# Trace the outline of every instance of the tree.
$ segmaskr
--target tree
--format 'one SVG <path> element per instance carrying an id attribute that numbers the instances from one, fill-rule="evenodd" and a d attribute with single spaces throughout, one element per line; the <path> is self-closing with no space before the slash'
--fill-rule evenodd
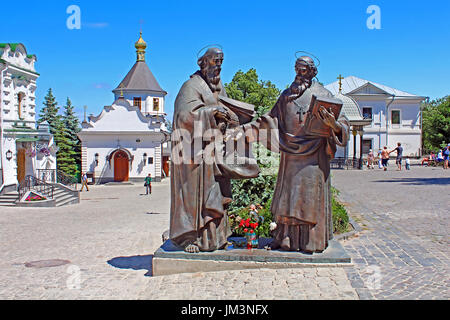
<path id="1" fill-rule="evenodd" d="M 38 123 L 41 123 L 47 121 L 49 125 L 51 134 L 52 134 L 56 145 L 59 149 L 57 153 L 57 168 L 70 175 L 75 175 L 77 171 L 76 158 L 76 154 L 72 140 L 72 137 L 66 124 L 63 117 L 59 114 L 59 108 L 51 88 L 50 88 L 44 99 L 44 107 L 40 113 Z"/>
<path id="2" fill-rule="evenodd" d="M 278 160 L 278 155 L 272 153 L 261 145 L 254 143 L 253 148 L 258 164 L 262 170 L 262 172 L 259 177 L 253 179 L 237 180 L 232 180 L 232 185 L 233 201 L 229 208 L 229 212 L 236 212 L 245 207 L 253 203 L 257 203 L 266 206 L 270 201 L 272 197 L 276 182 L 278 162 L 272 159 Z M 229 84 L 225 84 L 227 95 L 231 98 L 249 103 L 255 105 L 256 117 L 257 118 L 269 111 L 275 104 L 281 92 L 276 86 L 269 81 L 260 81 L 255 69 L 251 69 L 245 73 L 240 70 L 235 74 L 232 80 Z"/>
<path id="3" fill-rule="evenodd" d="M 423 120 L 422 133 L 424 152 L 428 154 L 431 150 L 435 152 L 450 143 L 450 95 L 439 99 L 433 100 L 431 102 L 427 102 L 422 105 L 422 114 Z"/>
<path id="4" fill-rule="evenodd" d="M 77 170 L 76 155 L 75 147 L 71 139 L 71 135 L 68 129 L 65 125 L 63 120 L 61 116 L 59 116 L 59 120 L 55 124 L 55 128 L 54 138 L 57 145 L 59 149 L 57 153 L 57 163 L 58 169 L 72 176 L 76 175 Z"/>
<path id="5" fill-rule="evenodd" d="M 43 103 L 45 107 L 41 109 L 38 122 L 39 124 L 45 121 L 47 121 L 50 127 L 50 131 L 53 135 L 54 133 L 54 128 L 56 127 L 56 123 L 58 120 L 58 114 L 59 108 L 56 101 L 55 97 L 53 95 L 51 87 L 44 99 L 44 103 Z"/>
<path id="6" fill-rule="evenodd" d="M 225 88 L 227 93 L 231 98 L 248 103 L 253 104 L 258 117 L 270 110 L 276 102 L 281 92 L 274 84 L 269 81 L 263 81 L 259 79 L 255 69 L 250 69 L 245 73 L 240 70 L 235 74 L 232 80 L 229 84 L 225 84 Z"/>
<path id="7" fill-rule="evenodd" d="M 81 142 L 76 134 L 81 131 L 79 120 L 74 111 L 74 107 L 71 101 L 68 97 L 64 107 L 63 122 L 66 130 L 67 140 L 68 145 L 74 153 L 73 152 L 73 157 L 75 161 L 76 167 L 75 171 L 69 168 L 67 174 L 73 175 L 77 174 L 81 165 Z M 68 165 L 72 168 L 72 164 Z M 68 161 L 71 163 L 73 161 Z"/>

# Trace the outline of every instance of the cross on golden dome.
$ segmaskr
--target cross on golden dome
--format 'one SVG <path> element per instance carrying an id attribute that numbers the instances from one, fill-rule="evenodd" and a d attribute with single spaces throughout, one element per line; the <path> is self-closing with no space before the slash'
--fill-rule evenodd
<path id="1" fill-rule="evenodd" d="M 135 47 L 137 50 L 137 61 L 145 61 L 145 50 L 147 47 L 147 45 L 145 41 L 143 40 L 142 36 L 142 32 L 141 30 L 139 40 L 135 43 Z"/>
<path id="2" fill-rule="evenodd" d="M 342 89 L 342 80 L 345 78 L 343 77 L 342 76 L 340 73 L 339 77 L 336 78 L 339 80 L 339 93 L 341 93 Z"/>

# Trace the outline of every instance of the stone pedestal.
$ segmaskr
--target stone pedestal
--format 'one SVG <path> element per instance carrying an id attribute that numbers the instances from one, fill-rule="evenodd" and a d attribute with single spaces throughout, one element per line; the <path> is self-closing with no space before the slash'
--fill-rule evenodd
<path id="1" fill-rule="evenodd" d="M 208 272 L 230 270 L 269 268 L 273 269 L 286 268 L 321 267 L 339 267 L 352 265 L 350 257 L 340 243 L 334 240 L 330 241 L 328 248 L 322 253 L 307 254 L 298 252 L 289 252 L 274 250 L 267 250 L 263 248 L 270 242 L 270 239 L 260 239 L 260 247 L 257 249 L 252 249 L 236 248 L 232 245 L 223 250 L 219 250 L 214 252 L 202 252 L 194 254 L 185 252 L 168 240 L 155 252 L 152 265 L 153 276 L 165 275 L 183 273 Z"/>

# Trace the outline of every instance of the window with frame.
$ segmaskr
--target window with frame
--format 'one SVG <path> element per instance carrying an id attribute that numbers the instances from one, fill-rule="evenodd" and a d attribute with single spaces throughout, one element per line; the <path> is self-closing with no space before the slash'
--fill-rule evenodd
<path id="1" fill-rule="evenodd" d="M 373 118 L 372 107 L 363 107 L 362 114 L 363 112 L 363 118 L 366 119 L 370 119 L 372 120 Z"/>
<path id="2" fill-rule="evenodd" d="M 153 101 L 153 107 L 154 111 L 159 111 L 159 100 L 158 98 L 154 98 Z"/>
<path id="3" fill-rule="evenodd" d="M 400 110 L 392 110 L 391 113 L 391 121 L 392 125 L 400 125 L 401 121 L 400 114 Z"/>
<path id="4" fill-rule="evenodd" d="M 23 101 L 25 96 L 24 93 L 19 93 L 18 96 L 18 107 L 17 112 L 18 110 L 18 115 L 19 119 L 23 119 L 22 117 Z"/>
<path id="5" fill-rule="evenodd" d="M 139 97 L 134 97 L 133 100 L 133 106 L 140 108 L 138 109 L 142 111 L 141 107 L 142 105 L 142 99 Z"/>

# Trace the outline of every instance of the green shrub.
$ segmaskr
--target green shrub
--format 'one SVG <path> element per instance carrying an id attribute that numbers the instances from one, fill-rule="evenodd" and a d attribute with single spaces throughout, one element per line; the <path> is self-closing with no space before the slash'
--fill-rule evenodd
<path id="1" fill-rule="evenodd" d="M 333 232 L 338 234 L 348 232 L 350 229 L 349 219 L 348 214 L 345 208 L 336 198 L 336 197 L 339 193 L 339 191 L 333 187 L 331 187 L 332 197 L 332 212 L 333 228 Z"/>

